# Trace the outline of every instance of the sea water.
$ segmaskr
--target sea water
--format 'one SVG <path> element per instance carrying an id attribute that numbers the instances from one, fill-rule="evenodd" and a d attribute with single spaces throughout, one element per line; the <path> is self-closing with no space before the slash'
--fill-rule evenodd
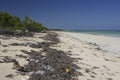
<path id="1" fill-rule="evenodd" d="M 105 36 L 118 37 L 120 38 L 120 30 L 70 30 L 70 32 L 78 33 L 82 33 L 96 35 L 101 35 Z"/>

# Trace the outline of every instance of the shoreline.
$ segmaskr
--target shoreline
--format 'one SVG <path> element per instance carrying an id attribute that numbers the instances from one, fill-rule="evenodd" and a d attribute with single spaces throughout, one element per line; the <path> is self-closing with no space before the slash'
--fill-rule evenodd
<path id="1" fill-rule="evenodd" d="M 107 52 L 104 47 L 101 43 L 105 44 L 106 41 L 108 41 L 109 44 L 109 41 L 107 40 L 113 41 L 112 43 L 117 43 L 119 45 L 119 40 L 115 40 L 117 39 L 107 37 L 107 38 L 103 36 L 92 35 L 84 34 L 69 33 L 65 32 L 58 32 L 58 34 L 60 35 L 60 40 L 65 43 L 64 44 L 65 47 L 61 49 L 64 50 L 71 50 L 71 56 L 75 58 L 81 58 L 81 60 L 80 60 L 76 63 L 74 64 L 76 64 L 82 68 L 83 68 L 83 70 L 79 70 L 79 71 L 84 73 L 84 70 L 85 72 L 87 67 L 88 71 L 88 73 L 91 75 L 85 74 L 83 75 L 90 78 L 88 79 L 93 80 L 118 80 L 120 77 L 117 75 L 120 75 L 119 69 L 120 63 L 119 64 L 120 60 L 120 55 L 115 53 L 114 51 L 111 52 L 108 48 Z M 81 76 L 80 75 L 79 80 L 86 80 L 86 78 L 85 78 Z M 96 74 L 93 74 L 94 76 L 93 75 L 92 77 L 92 72 Z M 98 42 L 101 40 L 103 42 Z M 95 67 L 98 69 L 93 69 Z M 89 77 L 90 75 L 92 78 Z M 109 45 L 112 46 L 112 44 Z M 120 48 L 120 47 L 117 47 L 119 48 Z M 116 74 L 117 73 L 119 74 Z"/>
<path id="2" fill-rule="evenodd" d="M 61 32 L 73 37 L 74 38 L 81 40 L 82 42 L 91 43 L 97 43 L 95 44 L 100 45 L 98 46 L 104 50 L 111 52 L 111 53 L 120 55 L 120 44 L 119 40 L 120 42 L 120 37 L 105 36 L 103 35 L 95 35 L 91 34 L 81 33 L 67 32 L 62 32 L 61 30 Z"/>
<path id="3" fill-rule="evenodd" d="M 68 32 L 72 33 L 76 33 L 80 34 L 78 33 L 82 34 L 86 34 L 90 35 L 88 34 L 93 35 L 103 36 L 107 37 L 120 38 L 120 30 L 79 30 L 81 31 L 77 30 L 79 31 L 64 31 L 62 32 L 66 32 L 70 33 Z"/>

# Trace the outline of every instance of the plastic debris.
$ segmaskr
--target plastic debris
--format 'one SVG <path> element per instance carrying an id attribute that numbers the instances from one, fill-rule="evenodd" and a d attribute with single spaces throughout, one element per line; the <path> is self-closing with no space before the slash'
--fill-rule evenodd
<path id="1" fill-rule="evenodd" d="M 40 60 L 36 60 L 35 63 L 38 63 L 39 61 Z"/>
<path id="2" fill-rule="evenodd" d="M 66 68 L 66 72 L 69 73 L 70 71 L 70 69 L 68 68 Z"/>
<path id="3" fill-rule="evenodd" d="M 43 63 L 41 67 L 44 69 L 46 69 L 48 67 L 45 65 Z"/>
<path id="4" fill-rule="evenodd" d="M 49 64 L 47 67 L 47 70 L 51 71 L 55 71 L 54 70 Z"/>
<path id="5" fill-rule="evenodd" d="M 39 70 L 35 73 L 38 74 L 39 74 L 43 75 L 45 72 L 46 71 Z"/>

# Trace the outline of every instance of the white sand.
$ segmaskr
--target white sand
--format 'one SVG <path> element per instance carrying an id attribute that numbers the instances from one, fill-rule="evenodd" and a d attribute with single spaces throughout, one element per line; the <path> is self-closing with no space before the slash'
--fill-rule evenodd
<path id="1" fill-rule="evenodd" d="M 45 34 L 38 33 L 40 34 L 35 34 L 34 37 L 18 37 L 20 38 L 12 37 L 9 38 L 8 36 L 7 38 L 3 36 L 0 35 L 0 43 L 1 41 L 0 50 L 0 61 L 3 61 L 4 56 L 10 56 L 12 58 L 17 60 L 20 64 L 22 66 L 28 63 L 25 59 L 26 58 L 22 58 L 15 56 L 17 55 L 21 55 L 21 54 L 26 56 L 29 57 L 29 56 L 21 52 L 21 50 L 25 50 L 27 51 L 34 50 L 39 51 L 42 49 L 38 49 L 32 48 L 28 46 L 11 46 L 8 44 L 17 43 L 25 43 L 29 42 L 31 43 L 42 42 L 43 40 L 44 39 L 38 37 L 43 37 Z M 16 70 L 12 69 L 13 67 L 13 63 L 0 63 L 0 80 L 23 80 L 21 79 L 25 76 L 21 76 L 21 75 L 16 73 Z M 12 74 L 15 76 L 12 78 L 10 78 L 4 77 L 10 74 Z M 6 47 L 2 46 L 4 45 L 9 45 Z"/>
<path id="2" fill-rule="evenodd" d="M 76 69 L 84 75 L 80 76 L 79 75 L 79 80 L 119 80 L 120 78 L 120 59 L 119 55 L 118 55 L 120 52 L 120 38 L 115 38 L 102 36 L 85 34 L 81 34 L 65 32 L 56 32 L 60 35 L 59 36 L 58 38 L 62 41 L 56 45 L 50 47 L 67 52 L 70 54 L 69 56 L 73 58 L 81 58 L 81 60 L 75 61 L 74 64 L 76 64 L 80 69 Z M 38 49 L 30 48 L 28 45 L 27 47 L 23 46 L 10 46 L 4 47 L 1 45 L 7 45 L 15 42 L 20 43 L 30 42 L 34 43 L 38 42 L 42 42 L 43 40 L 42 38 L 38 38 L 43 36 L 46 34 L 36 34 L 33 38 L 31 37 L 17 38 L 13 37 L 9 39 L 4 39 L 0 38 L 1 43 L 0 48 L 0 56 L 10 56 L 13 58 L 17 59 L 21 65 L 27 64 L 28 63 L 24 58 L 20 58 L 15 56 L 17 54 L 21 54 L 25 55 L 19 50 L 28 50 L 26 51 L 35 50 L 39 51 L 42 49 Z M 0 80 L 22 80 L 22 79 L 23 76 L 15 74 L 15 70 L 12 69 L 13 66 L 12 63 L 0 63 Z M 12 78 L 6 78 L 5 76 L 9 74 L 17 75 Z M 97 48 L 99 47 L 103 50 L 98 50 Z M 0 59 L 1 61 L 3 57 L 0 57 Z M 98 45 L 94 45 L 95 42 Z M 116 53 L 118 53 L 117 54 L 113 54 Z"/>
<path id="3" fill-rule="evenodd" d="M 98 35 L 85 34 L 81 33 L 76 33 L 64 32 L 64 33 L 69 35 L 77 39 L 78 39 L 83 42 L 89 42 L 98 44 L 100 47 L 101 48 L 108 51 L 112 51 L 111 52 L 120 54 L 120 38 L 118 37 L 119 38 L 115 37 L 113 37 Z"/>
<path id="4" fill-rule="evenodd" d="M 66 51 L 72 51 L 71 54 L 72 54 L 71 57 L 76 58 L 81 58 L 84 60 L 79 60 L 78 62 L 74 62 L 82 69 L 78 69 L 78 71 L 82 72 L 83 76 L 81 76 L 80 75 L 79 80 L 119 80 L 120 78 L 120 53 L 120 38 L 115 38 L 102 36 L 94 35 L 76 33 L 64 32 L 57 32 L 61 41 L 61 43 L 57 45 L 61 46 L 61 48 L 57 48 Z M 89 69 L 91 71 L 87 73 L 86 73 L 85 69 Z M 99 47 L 103 49 L 102 50 L 98 50 L 95 48 Z M 93 44 L 96 43 L 97 45 L 97 46 Z M 117 53 L 117 55 L 115 54 L 113 53 Z M 97 67 L 96 69 L 93 67 Z"/>

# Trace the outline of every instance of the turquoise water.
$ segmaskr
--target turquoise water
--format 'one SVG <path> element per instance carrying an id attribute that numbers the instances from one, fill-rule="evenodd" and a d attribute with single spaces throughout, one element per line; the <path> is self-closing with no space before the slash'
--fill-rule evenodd
<path id="1" fill-rule="evenodd" d="M 96 35 L 100 35 L 107 36 L 116 37 L 120 37 L 120 30 L 71 30 L 68 32 L 81 33 L 89 34 Z"/>

